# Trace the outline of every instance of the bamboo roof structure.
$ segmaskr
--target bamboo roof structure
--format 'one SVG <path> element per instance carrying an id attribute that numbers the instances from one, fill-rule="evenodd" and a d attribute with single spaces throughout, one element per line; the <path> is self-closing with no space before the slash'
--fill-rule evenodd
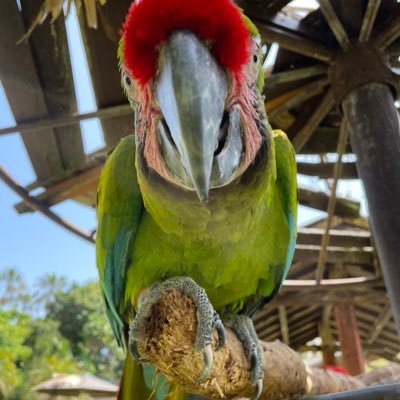
<path id="1" fill-rule="evenodd" d="M 400 55 L 400 3 L 389 0 L 319 0 L 319 8 L 293 7 L 288 0 L 239 0 L 238 4 L 257 25 L 270 54 L 270 63 L 265 72 L 265 103 L 269 120 L 273 127 L 286 131 L 298 154 L 298 174 L 327 181 L 329 190 L 319 191 L 299 186 L 299 201 L 301 205 L 328 212 L 327 217 L 312 225 L 300 229 L 292 268 L 282 290 L 273 302 L 255 316 L 255 325 L 261 340 L 279 339 L 301 351 L 321 349 L 325 346 L 334 350 L 339 348 L 334 307 L 353 304 L 364 351 L 368 354 L 394 360 L 400 353 L 400 342 L 384 282 L 373 236 L 366 218 L 360 214 L 360 203 L 337 195 L 337 182 L 341 179 L 358 179 L 355 159 L 339 105 L 342 94 L 332 81 L 339 52 L 369 43 L 384 53 L 393 75 L 387 78 L 394 87 L 399 85 Z M 1 0 L 0 5 L 0 79 L 16 121 L 16 126 L 0 129 L 0 135 L 20 134 L 36 175 L 36 181 L 23 188 L 11 178 L 12 172 L 0 168 L 0 176 L 22 199 L 15 207 L 19 214 L 38 211 L 84 239 L 93 243 L 95 232 L 86 232 L 59 217 L 51 210 L 52 206 L 70 199 L 95 208 L 98 177 L 108 153 L 122 137 L 134 133 L 134 116 L 121 87 L 116 55 L 120 29 L 131 0 L 90 1 L 80 11 L 79 20 L 97 106 L 97 111 L 84 114 L 78 113 L 64 18 L 60 15 L 51 23 L 47 20 L 35 27 L 28 38 L 17 45 L 41 12 L 43 17 L 46 13 L 40 1 L 20 0 L 20 9 L 16 0 Z M 106 147 L 91 154 L 85 154 L 79 122 L 95 117 L 100 119 Z M 276 57 L 272 55 L 273 43 L 280 45 Z M 323 337 L 322 345 L 311 342 L 317 337 Z M 40 195 L 31 194 L 38 188 L 44 188 Z"/>

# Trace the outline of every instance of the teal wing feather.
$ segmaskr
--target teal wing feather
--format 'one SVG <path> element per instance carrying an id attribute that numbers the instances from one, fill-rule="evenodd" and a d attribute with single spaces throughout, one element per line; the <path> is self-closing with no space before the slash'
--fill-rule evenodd
<path id="1" fill-rule="evenodd" d="M 273 138 L 274 138 L 277 173 L 276 183 L 279 191 L 290 232 L 290 236 L 287 256 L 285 264 L 285 268 L 283 273 L 282 280 L 286 277 L 291 265 L 293 259 L 295 248 L 297 233 L 297 211 L 298 203 L 297 180 L 297 173 L 295 152 L 291 143 L 284 132 L 279 130 L 275 130 Z"/>
<path id="2" fill-rule="evenodd" d="M 123 139 L 111 154 L 104 167 L 100 178 L 97 196 L 97 211 L 98 227 L 96 239 L 97 264 L 106 305 L 106 310 L 115 336 L 120 346 L 125 346 L 125 325 L 121 317 L 124 311 L 121 304 L 124 297 L 126 270 L 130 262 L 131 251 L 133 243 L 143 210 L 143 203 L 137 178 L 135 163 L 135 139 L 132 135 Z"/>
<path id="3" fill-rule="evenodd" d="M 273 133 L 273 140 L 275 160 L 275 167 L 276 175 L 272 184 L 273 188 L 271 194 L 273 199 L 270 208 L 274 215 L 270 223 L 279 224 L 270 230 L 275 233 L 285 230 L 289 232 L 278 236 L 287 238 L 287 242 L 280 246 L 281 251 L 276 252 L 276 258 L 269 266 L 271 274 L 270 278 L 259 286 L 257 294 L 246 302 L 245 306 L 242 312 L 251 317 L 260 309 L 274 298 L 278 292 L 290 268 L 293 258 L 295 247 L 297 232 L 297 205 L 298 201 L 297 190 L 297 178 L 295 153 L 291 143 L 284 132 L 276 129 Z M 286 218 L 286 225 L 282 218 Z"/>

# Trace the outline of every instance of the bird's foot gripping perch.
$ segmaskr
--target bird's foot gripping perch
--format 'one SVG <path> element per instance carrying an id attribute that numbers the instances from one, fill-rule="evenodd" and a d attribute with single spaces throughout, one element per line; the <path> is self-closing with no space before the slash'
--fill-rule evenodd
<path id="1" fill-rule="evenodd" d="M 224 324 L 234 330 L 243 347 L 250 364 L 250 371 L 251 381 L 255 388 L 256 393 L 250 400 L 258 400 L 262 394 L 264 375 L 264 370 L 262 360 L 262 353 L 258 338 L 252 321 L 250 318 L 244 315 L 227 314 L 223 316 Z"/>
<path id="2" fill-rule="evenodd" d="M 197 319 L 198 323 L 195 344 L 196 350 L 203 352 L 204 362 L 204 367 L 200 376 L 197 380 L 198 384 L 207 379 L 212 369 L 213 363 L 213 351 L 211 347 L 213 330 L 214 328 L 217 332 L 218 336 L 218 343 L 216 350 L 220 349 L 224 346 L 225 340 L 225 332 L 223 324 L 211 304 L 204 289 L 195 283 L 191 278 L 185 277 L 175 277 L 152 286 L 139 305 L 139 308 L 134 320 L 130 325 L 129 334 L 129 346 L 131 354 L 137 361 L 146 362 L 140 355 L 137 345 L 137 342 L 141 341 L 145 335 L 145 329 L 148 317 L 151 316 L 152 306 L 161 300 L 165 293 L 171 290 L 176 290 L 191 298 L 194 302 L 197 308 Z"/>

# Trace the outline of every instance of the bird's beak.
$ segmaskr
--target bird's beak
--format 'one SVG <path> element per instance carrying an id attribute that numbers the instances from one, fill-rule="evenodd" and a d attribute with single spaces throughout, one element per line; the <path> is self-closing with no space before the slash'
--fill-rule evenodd
<path id="1" fill-rule="evenodd" d="M 159 125 L 159 136 L 165 157 L 169 158 L 170 170 L 180 170 L 181 176 L 186 175 L 187 185 L 196 191 L 200 201 L 207 201 L 215 151 L 218 147 L 218 142 L 228 89 L 227 76 L 215 60 L 206 45 L 199 40 L 193 33 L 181 31 L 172 35 L 160 51 L 159 70 L 155 89 L 157 97 L 164 119 Z"/>

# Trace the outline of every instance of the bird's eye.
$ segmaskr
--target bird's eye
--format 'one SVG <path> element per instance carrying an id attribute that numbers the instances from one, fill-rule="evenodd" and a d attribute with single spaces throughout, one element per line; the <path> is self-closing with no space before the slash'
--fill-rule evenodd
<path id="1" fill-rule="evenodd" d="M 257 55 L 253 55 L 253 59 L 254 63 L 257 63 L 258 61 L 258 56 Z"/>
<path id="2" fill-rule="evenodd" d="M 122 74 L 122 80 L 124 85 L 127 90 L 129 90 L 131 86 L 132 82 L 131 83 L 131 79 L 124 71 Z"/>

